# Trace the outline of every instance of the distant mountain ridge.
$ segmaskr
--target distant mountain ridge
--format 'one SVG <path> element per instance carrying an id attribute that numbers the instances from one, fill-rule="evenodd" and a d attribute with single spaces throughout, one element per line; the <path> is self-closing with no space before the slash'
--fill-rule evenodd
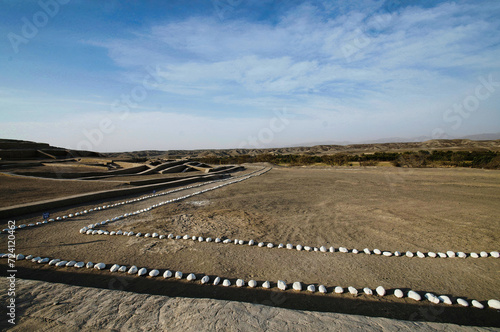
<path id="1" fill-rule="evenodd" d="M 353 142 L 355 141 L 333 141 L 313 142 L 297 144 L 289 146 L 291 147 L 314 146 L 319 145 L 343 145 L 366 144 L 373 144 L 396 143 L 419 142 L 423 142 L 427 141 L 432 140 L 432 137 L 426 136 L 419 136 L 408 138 L 397 137 L 383 138 L 374 140 Z M 449 139 L 457 139 L 480 140 L 496 140 L 500 139 L 500 133 L 487 133 L 483 134 L 478 134 L 458 137 L 448 138 Z"/>
<path id="2" fill-rule="evenodd" d="M 154 151 L 150 150 L 119 153 L 106 153 L 105 155 L 110 158 L 135 158 L 142 157 L 182 158 L 185 157 L 189 158 L 206 157 L 212 156 L 217 157 L 226 157 L 244 155 L 256 155 L 265 153 L 276 154 L 292 154 L 325 155 L 338 153 L 355 154 L 382 152 L 397 152 L 427 150 L 482 151 L 492 150 L 493 151 L 500 151 L 500 140 L 492 140 L 478 141 L 467 139 L 454 139 L 452 140 L 442 139 L 430 140 L 423 142 L 405 142 L 360 144 L 340 145 L 331 145 L 323 144 L 312 146 L 289 147 L 279 148 L 255 149 L 211 149 Z"/>

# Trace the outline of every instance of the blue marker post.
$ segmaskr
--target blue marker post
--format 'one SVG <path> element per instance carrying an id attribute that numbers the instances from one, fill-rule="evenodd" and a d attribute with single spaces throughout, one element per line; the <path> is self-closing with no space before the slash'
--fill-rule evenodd
<path id="1" fill-rule="evenodd" d="M 50 217 L 50 213 L 48 212 L 44 212 L 42 215 L 43 219 L 46 220 Z"/>

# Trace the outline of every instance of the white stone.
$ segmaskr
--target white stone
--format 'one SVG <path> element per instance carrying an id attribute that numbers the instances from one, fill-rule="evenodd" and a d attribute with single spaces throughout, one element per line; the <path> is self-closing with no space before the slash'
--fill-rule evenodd
<path id="1" fill-rule="evenodd" d="M 134 236 L 139 237 L 143 236 L 142 235 L 142 234 L 143 233 L 139 232 Z"/>
<path id="2" fill-rule="evenodd" d="M 349 293 L 353 295 L 357 295 L 358 293 L 357 289 L 351 286 L 349 286 L 348 289 Z"/>
<path id="3" fill-rule="evenodd" d="M 398 257 L 401 256 L 401 252 L 399 251 L 395 251 L 394 254 L 394 256 Z"/>
<path id="4" fill-rule="evenodd" d="M 329 249 L 329 252 L 333 253 L 334 251 L 335 253 L 335 249 L 332 245 Z"/>
<path id="5" fill-rule="evenodd" d="M 351 252 L 355 254 L 358 254 L 360 252 L 356 249 L 352 249 L 352 251 Z"/>
<path id="6" fill-rule="evenodd" d="M 257 282 L 255 280 L 251 280 L 248 282 L 248 286 L 252 288 L 253 288 L 257 286 Z"/>
<path id="7" fill-rule="evenodd" d="M 445 253 L 439 252 L 438 251 L 438 256 L 441 258 L 447 258 L 448 257 Z"/>
<path id="8" fill-rule="evenodd" d="M 274 247 L 273 243 L 268 243 L 267 246 L 269 248 L 273 248 Z"/>
<path id="9" fill-rule="evenodd" d="M 425 254 L 419 251 L 416 252 L 418 253 L 416 253 L 419 258 L 425 258 Z"/>
<path id="10" fill-rule="evenodd" d="M 300 244 L 296 246 L 296 249 L 299 251 L 301 251 L 303 247 L 302 248 L 302 244 L 301 246 Z"/>
<path id="11" fill-rule="evenodd" d="M 283 248 L 284 246 L 281 242 L 278 246 L 278 248 Z"/>
<path id="12" fill-rule="evenodd" d="M 378 286 L 376 289 L 376 293 L 380 296 L 385 296 L 386 292 L 385 288 L 381 286 Z"/>
<path id="13" fill-rule="evenodd" d="M 482 251 L 481 253 L 480 251 L 480 255 L 483 259 L 484 258 L 488 257 L 488 253 L 484 251 Z"/>
<path id="14" fill-rule="evenodd" d="M 432 258 L 435 258 L 436 257 L 436 253 L 432 252 L 428 252 L 428 256 Z"/>
<path id="15" fill-rule="evenodd" d="M 379 249 L 375 249 L 374 248 L 373 253 L 377 255 L 381 255 L 381 251 Z"/>
<path id="16" fill-rule="evenodd" d="M 414 255 L 412 252 L 408 251 L 407 251 L 405 255 L 408 257 L 413 257 Z"/>
<path id="17" fill-rule="evenodd" d="M 262 285 L 262 287 L 267 289 L 271 288 L 271 285 L 269 281 L 265 281 Z"/>
<path id="18" fill-rule="evenodd" d="M 373 292 L 370 288 L 366 287 L 364 289 L 363 287 L 363 292 L 367 295 L 373 295 Z"/>
<path id="19" fill-rule="evenodd" d="M 25 256 L 21 254 L 19 254 L 16 256 L 16 260 L 24 260 L 25 258 Z"/>
<path id="20" fill-rule="evenodd" d="M 201 242 L 205 241 L 204 240 L 204 238 L 200 236 L 199 238 L 198 236 L 198 241 Z"/>
<path id="21" fill-rule="evenodd" d="M 127 271 L 127 266 L 123 265 L 124 266 L 120 266 L 118 270 L 118 272 L 122 272 L 122 273 Z"/>
<path id="22" fill-rule="evenodd" d="M 316 290 L 316 289 L 314 285 L 308 285 L 307 287 L 307 291 L 311 292 L 315 292 Z"/>
<path id="23" fill-rule="evenodd" d="M 49 261 L 49 265 L 54 265 L 60 261 L 60 259 L 53 259 Z"/>
<path id="24" fill-rule="evenodd" d="M 490 255 L 495 258 L 499 258 L 500 257 L 500 253 L 497 251 L 494 251 L 490 252 Z"/>
<path id="25" fill-rule="evenodd" d="M 424 295 L 427 300 L 432 303 L 437 304 L 440 302 L 439 298 L 433 294 L 431 293 L 427 293 Z"/>
<path id="26" fill-rule="evenodd" d="M 162 235 L 159 236 L 159 239 L 165 239 L 166 237 L 166 236 L 162 234 Z M 131 233 L 133 233 L 132 231 Z"/>
<path id="27" fill-rule="evenodd" d="M 344 291 L 345 290 L 341 287 L 339 286 L 337 286 L 334 288 L 334 292 L 338 294 L 342 294 Z"/>
<path id="28" fill-rule="evenodd" d="M 409 291 L 407 296 L 412 299 L 416 301 L 420 301 L 421 299 L 421 295 L 416 292 L 412 290 Z"/>
<path id="29" fill-rule="evenodd" d="M 212 242 L 212 238 L 208 237 L 207 237 L 205 241 L 208 242 Z"/>
<path id="30" fill-rule="evenodd" d="M 477 253 L 473 252 L 469 255 L 473 258 L 479 258 L 479 255 Z"/>
<path id="31" fill-rule="evenodd" d="M 163 274 L 163 276 L 165 279 L 168 278 L 172 277 L 173 273 L 169 270 L 166 270 Z"/>
<path id="32" fill-rule="evenodd" d="M 188 281 L 192 281 L 197 279 L 196 278 L 195 274 L 191 273 L 187 276 L 186 280 L 187 279 Z"/>
<path id="33" fill-rule="evenodd" d="M 463 252 L 458 252 L 457 255 L 459 258 L 465 258 L 468 256 Z"/>
<path id="34" fill-rule="evenodd" d="M 150 233 L 147 233 L 143 236 L 147 238 L 151 237 L 151 234 Z"/>
<path id="35" fill-rule="evenodd" d="M 55 264 L 56 267 L 62 267 L 66 265 L 68 261 L 62 260 L 64 261 L 60 261 Z"/>
<path id="36" fill-rule="evenodd" d="M 174 239 L 174 235 L 171 233 L 170 234 L 169 233 L 167 237 L 169 238 L 167 239 Z"/>
<path id="37" fill-rule="evenodd" d="M 327 292 L 327 288 L 323 285 L 319 285 L 318 290 L 320 293 L 326 294 Z"/>
<path id="38" fill-rule="evenodd" d="M 120 230 L 119 229 L 116 233 L 116 235 L 121 235 L 124 233 Z"/>
<path id="39" fill-rule="evenodd" d="M 221 239 L 217 237 L 214 242 L 216 243 L 220 243 L 221 241 Z"/>
<path id="40" fill-rule="evenodd" d="M 297 281 L 298 282 L 294 282 L 292 286 L 293 290 L 300 291 L 302 290 L 302 285 L 301 283 Z"/>
<path id="41" fill-rule="evenodd" d="M 258 245 L 258 247 L 264 247 L 265 244 L 263 242 L 259 242 Z"/>
<path id="42" fill-rule="evenodd" d="M 484 309 L 484 305 L 478 301 L 476 300 L 472 300 L 471 302 L 473 307 L 480 309 Z"/>
<path id="43" fill-rule="evenodd" d="M 184 235 L 183 238 L 184 240 L 188 240 L 189 239 L 189 235 Z"/>
<path id="44" fill-rule="evenodd" d="M 243 245 L 244 244 L 244 240 L 239 240 L 238 243 L 239 245 Z"/>
<path id="45" fill-rule="evenodd" d="M 318 249 L 322 252 L 327 252 L 327 248 L 324 246 L 322 246 Z"/>
<path id="46" fill-rule="evenodd" d="M 255 243 L 255 242 L 252 238 L 248 243 L 249 246 L 253 246 Z"/>
<path id="47" fill-rule="evenodd" d="M 344 247 L 339 247 L 339 252 L 346 253 L 348 253 L 348 249 Z"/>
<path id="48" fill-rule="evenodd" d="M 231 283 L 228 279 L 224 279 L 223 283 L 221 284 L 225 287 L 229 287 L 231 284 Z"/>
<path id="49" fill-rule="evenodd" d="M 444 295 L 440 295 L 439 297 L 438 295 L 438 299 L 442 302 L 449 305 L 452 305 L 452 301 L 451 300 L 448 296 Z"/>
<path id="50" fill-rule="evenodd" d="M 458 304 L 462 306 L 467 307 L 469 306 L 469 303 L 465 300 L 461 298 L 459 298 L 456 300 Z"/>
<path id="51" fill-rule="evenodd" d="M 284 291 L 285 289 L 286 291 L 287 286 L 285 281 L 279 280 L 278 279 L 277 285 L 279 289 Z"/>
<path id="52" fill-rule="evenodd" d="M 39 257 L 35 257 L 30 260 L 33 262 L 38 262 L 39 259 L 40 261 L 41 257 L 37 256 Z"/>
<path id="53" fill-rule="evenodd" d="M 73 266 L 76 268 L 83 268 L 85 265 L 85 263 L 83 262 L 78 262 Z"/>
<path id="54" fill-rule="evenodd" d="M 371 255 L 371 253 L 369 249 L 367 248 L 366 248 L 363 250 L 365 254 L 370 255 Z"/>
<path id="55" fill-rule="evenodd" d="M 39 264 L 43 264 L 49 262 L 49 258 L 44 258 L 38 261 Z"/>
<path id="56" fill-rule="evenodd" d="M 142 268 L 138 270 L 138 275 L 141 276 L 145 275 L 147 274 L 147 270 L 146 268 Z"/>
<path id="57" fill-rule="evenodd" d="M 152 234 L 153 239 L 154 238 L 158 238 L 159 236 L 159 234 L 155 232 Z"/>
<path id="58" fill-rule="evenodd" d="M 309 246 L 304 246 L 303 249 L 307 251 L 311 251 L 313 249 Z"/>
<path id="59" fill-rule="evenodd" d="M 94 268 L 100 270 L 101 270 L 105 269 L 106 265 L 105 263 L 99 263 L 95 265 Z"/>
<path id="60" fill-rule="evenodd" d="M 120 266 L 121 265 L 115 264 L 110 268 L 110 272 L 117 272 L 119 270 Z"/>
<path id="61" fill-rule="evenodd" d="M 131 266 L 128 271 L 127 273 L 130 274 L 136 274 L 138 270 L 139 269 L 135 266 Z"/>
<path id="62" fill-rule="evenodd" d="M 210 279 L 208 275 L 207 277 L 205 274 L 205 276 L 201 278 L 201 284 L 203 284 L 208 283 Z"/>
<path id="63" fill-rule="evenodd" d="M 86 265 L 86 268 L 93 268 L 93 264 L 94 265 L 92 262 L 88 262 Z"/>
<path id="64" fill-rule="evenodd" d="M 448 251 L 446 252 L 447 256 L 451 258 L 456 256 L 455 252 L 451 251 Z"/>
<path id="65" fill-rule="evenodd" d="M 155 269 L 154 269 L 149 272 L 149 276 L 154 277 L 158 276 L 159 274 L 159 270 Z"/>
<path id="66" fill-rule="evenodd" d="M 176 240 L 182 239 L 183 238 L 179 235 L 178 235 L 176 236 L 175 237 Z"/>
<path id="67" fill-rule="evenodd" d="M 244 280 L 242 279 L 237 279 L 236 284 L 237 287 L 243 287 L 245 284 Z"/>
<path id="68" fill-rule="evenodd" d="M 384 250 L 383 255 L 387 257 L 391 257 L 393 255 L 392 252 L 386 251 L 385 252 Z"/>
<path id="69" fill-rule="evenodd" d="M 175 278 L 178 279 L 182 279 L 183 273 L 180 271 L 176 271 L 175 274 Z"/>
<path id="70" fill-rule="evenodd" d="M 218 285 L 220 282 L 221 278 L 220 277 L 216 277 L 214 280 L 213 285 Z"/>
<path id="71" fill-rule="evenodd" d="M 394 295 L 398 298 L 403 298 L 404 294 L 400 289 L 395 289 L 394 291 Z"/>
<path id="72" fill-rule="evenodd" d="M 500 310 L 500 301 L 495 299 L 490 299 L 489 301 L 488 299 L 488 303 L 487 301 L 489 307 L 495 309 Z"/>

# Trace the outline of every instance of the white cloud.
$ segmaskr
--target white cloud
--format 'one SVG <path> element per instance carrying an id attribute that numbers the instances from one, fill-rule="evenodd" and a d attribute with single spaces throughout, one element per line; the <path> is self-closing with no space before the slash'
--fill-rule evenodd
<path id="1" fill-rule="evenodd" d="M 124 70 L 123 80 L 132 85 L 140 84 L 147 66 L 160 66 L 162 82 L 146 101 L 131 113 L 131 119 L 121 123 L 115 134 L 109 136 L 105 149 L 133 149 L 122 147 L 122 142 L 157 148 L 192 147 L 233 147 L 250 134 L 256 135 L 270 119 L 262 115 L 285 106 L 299 117 L 289 127 L 294 134 L 279 133 L 273 141 L 274 145 L 287 145 L 336 136 L 332 139 L 353 139 L 358 135 L 397 136 L 387 130 L 420 136 L 427 134 L 442 121 L 442 113 L 453 103 L 462 100 L 477 84 L 477 76 L 491 74 L 500 81 L 500 46 L 499 21 L 494 17 L 500 15 L 500 3 L 478 4 L 468 2 L 444 3 L 431 8 L 408 6 L 392 13 L 384 12 L 380 1 L 338 2 L 323 12 L 309 3 L 290 10 L 275 22 L 236 20 L 220 21 L 212 17 L 195 17 L 153 25 L 135 32 L 132 38 L 91 41 L 87 43 L 107 49 L 109 57 Z M 69 123 L 57 128 L 71 137 L 79 137 L 77 128 Z M 491 105 L 500 102 L 500 94 L 496 93 L 483 105 L 485 114 L 491 114 Z M 104 109 L 112 100 L 89 101 L 88 107 L 103 107 L 96 110 Z M 156 104 L 167 105 L 163 114 L 152 112 Z M 71 145 L 77 144 L 81 138 L 73 138 Z M 478 112 L 474 119 L 486 119 Z M 214 117 L 200 116 L 208 111 Z M 339 16 L 328 15 L 340 11 Z"/>

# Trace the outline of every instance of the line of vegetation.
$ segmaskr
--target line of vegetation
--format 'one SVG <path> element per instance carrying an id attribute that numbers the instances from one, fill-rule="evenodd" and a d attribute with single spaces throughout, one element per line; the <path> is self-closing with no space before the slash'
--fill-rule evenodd
<path id="1" fill-rule="evenodd" d="M 465 167 L 495 169 L 500 169 L 500 152 L 490 151 L 430 151 L 423 150 L 416 152 L 376 152 L 372 154 L 349 154 L 341 153 L 326 155 L 286 154 L 260 154 L 253 156 L 249 155 L 229 156 L 222 157 L 210 156 L 195 158 L 197 161 L 209 164 L 234 164 L 268 162 L 279 165 L 302 166 L 320 164 L 324 164 L 332 166 L 351 166 L 355 163 L 359 163 L 360 166 L 375 166 L 382 162 L 390 162 L 393 166 L 400 167 Z"/>

